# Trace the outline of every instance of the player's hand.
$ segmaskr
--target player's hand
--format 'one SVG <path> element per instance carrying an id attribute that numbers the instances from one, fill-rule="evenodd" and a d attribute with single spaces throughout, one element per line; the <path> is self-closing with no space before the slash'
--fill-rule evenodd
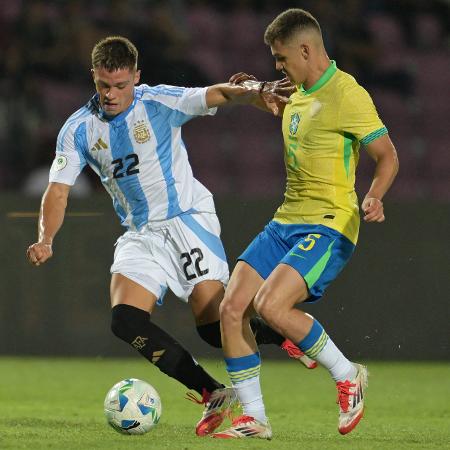
<path id="1" fill-rule="evenodd" d="M 237 85 L 243 84 L 250 89 L 257 89 L 261 93 L 267 94 L 270 93 L 278 95 L 283 99 L 288 100 L 290 96 L 295 92 L 296 88 L 291 82 L 288 77 L 283 78 L 285 79 L 269 82 L 262 82 L 258 81 L 254 75 L 250 75 L 243 72 L 239 72 L 239 73 L 232 75 L 229 80 L 229 83 Z M 249 80 L 256 82 L 254 83 L 248 83 L 244 84 L 244 82 Z"/>
<path id="2" fill-rule="evenodd" d="M 235 74 L 230 77 L 229 82 L 231 84 L 235 84 L 237 85 L 245 81 L 249 80 L 258 81 L 256 77 L 252 75 L 247 74 L 243 72 L 240 72 Z"/>
<path id="3" fill-rule="evenodd" d="M 52 245 L 44 243 L 38 242 L 29 246 L 27 250 L 27 257 L 30 263 L 36 266 L 38 266 L 46 262 L 50 258 L 51 258 L 53 254 L 52 249 Z"/>
<path id="4" fill-rule="evenodd" d="M 296 89 L 294 85 L 292 85 L 290 81 L 287 77 L 281 80 L 269 82 L 264 82 L 260 91 L 261 98 L 262 98 L 267 108 L 272 111 L 275 116 L 279 116 L 280 108 L 284 108 L 285 104 L 291 103 L 289 97 L 294 93 Z"/>
<path id="5" fill-rule="evenodd" d="M 376 198 L 370 197 L 366 197 L 363 202 L 361 207 L 364 213 L 364 218 L 363 216 L 364 221 L 369 222 L 377 222 L 382 223 L 385 219 L 384 210 L 382 201 Z"/>
<path id="6" fill-rule="evenodd" d="M 284 105 L 290 102 L 289 96 L 297 90 L 287 77 L 281 80 L 268 82 L 266 81 L 258 81 L 256 77 L 242 72 L 238 73 L 229 78 L 229 83 L 242 86 L 259 93 L 259 94 L 265 105 L 274 115 L 279 115 L 280 108 L 284 108 Z"/>
<path id="7" fill-rule="evenodd" d="M 287 99 L 296 91 L 296 86 L 290 81 L 288 77 L 286 77 L 281 80 L 274 81 L 266 83 L 267 88 L 271 92 L 278 95 L 282 98 Z M 266 89 L 263 89 L 263 93 L 266 90 Z"/>

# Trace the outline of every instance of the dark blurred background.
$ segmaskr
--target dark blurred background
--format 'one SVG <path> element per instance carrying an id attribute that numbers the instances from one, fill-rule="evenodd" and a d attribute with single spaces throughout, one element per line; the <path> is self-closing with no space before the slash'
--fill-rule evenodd
<path id="1" fill-rule="evenodd" d="M 352 74 L 369 90 L 399 152 L 400 172 L 386 199 L 387 221 L 384 225 L 362 225 L 359 248 L 350 264 L 319 304 L 308 307 L 349 354 L 366 358 L 412 359 L 448 359 L 450 266 L 448 236 L 450 225 L 450 101 L 449 2 L 445 0 L 400 0 L 220 1 L 76 0 L 72 1 L 0 0 L 0 226 L 0 251 L 2 298 L 0 305 L 0 354 L 30 354 L 129 355 L 131 351 L 109 333 L 108 282 L 114 242 L 121 231 L 103 187 L 89 169 L 83 172 L 72 191 L 68 212 L 92 212 L 92 217 L 68 217 L 55 243 L 55 258 L 37 270 L 26 265 L 25 248 L 35 240 L 38 202 L 47 184 L 57 133 L 70 114 L 83 105 L 95 93 L 90 74 L 90 53 L 95 42 L 111 33 L 130 37 L 140 52 L 141 81 L 151 85 L 162 83 L 186 86 L 204 86 L 227 80 L 234 72 L 245 71 L 263 79 L 279 79 L 269 48 L 263 42 L 264 30 L 274 17 L 288 7 L 301 7 L 312 12 L 322 26 L 327 51 L 338 67 Z M 220 109 L 216 117 L 195 119 L 184 127 L 184 137 L 196 177 L 215 194 L 230 264 L 266 222 L 281 201 L 285 182 L 279 119 L 247 107 Z M 197 339 L 188 308 L 168 295 L 165 305 L 154 317 L 201 356 L 220 356 Z M 374 165 L 361 148 L 357 187 L 361 199 L 369 185 Z"/>

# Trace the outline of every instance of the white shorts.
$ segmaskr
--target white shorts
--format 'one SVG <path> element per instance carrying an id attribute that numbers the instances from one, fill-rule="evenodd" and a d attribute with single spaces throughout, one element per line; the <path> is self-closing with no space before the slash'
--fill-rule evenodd
<path id="1" fill-rule="evenodd" d="M 212 213 L 197 213 L 193 214 L 184 214 L 171 219 L 147 225 L 138 232 L 134 231 L 128 231 L 117 240 L 111 273 L 119 273 L 142 286 L 156 296 L 160 305 L 168 287 L 180 299 L 187 301 L 195 285 L 200 282 L 207 280 L 217 280 L 226 285 L 229 277 L 228 266 L 223 246 L 220 237 L 220 226 L 217 216 Z"/>

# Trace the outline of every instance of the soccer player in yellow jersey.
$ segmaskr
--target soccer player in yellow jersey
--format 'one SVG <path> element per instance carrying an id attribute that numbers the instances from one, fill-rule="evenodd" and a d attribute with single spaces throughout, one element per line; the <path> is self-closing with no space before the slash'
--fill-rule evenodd
<path id="1" fill-rule="evenodd" d="M 335 62 L 329 59 L 324 47 L 319 23 L 311 14 L 301 9 L 290 9 L 279 15 L 268 27 L 265 33 L 265 41 L 270 47 L 278 68 L 298 87 L 287 106 L 279 105 L 278 115 L 282 115 L 282 128 L 284 140 L 284 157 L 287 174 L 287 187 L 284 201 L 272 220 L 241 255 L 232 275 L 220 308 L 223 346 L 227 370 L 243 409 L 243 415 L 235 420 L 231 428 L 212 435 L 218 438 L 273 437 L 266 415 L 259 382 L 260 356 L 248 321 L 253 309 L 274 329 L 297 344 L 301 351 L 328 369 L 337 386 L 339 403 L 339 433 L 345 434 L 351 431 L 361 419 L 364 409 L 364 389 L 367 384 L 367 369 L 362 365 L 350 362 L 336 346 L 317 320 L 294 307 L 297 303 L 317 301 L 349 260 L 356 245 L 360 220 L 358 202 L 354 187 L 360 144 L 364 145 L 376 164 L 373 181 L 362 203 L 363 219 L 367 222 L 381 222 L 385 220 L 382 200 L 398 170 L 398 162 L 395 149 L 369 95 L 352 76 L 338 69 Z M 232 80 L 238 84 L 253 77 L 241 73 Z"/>

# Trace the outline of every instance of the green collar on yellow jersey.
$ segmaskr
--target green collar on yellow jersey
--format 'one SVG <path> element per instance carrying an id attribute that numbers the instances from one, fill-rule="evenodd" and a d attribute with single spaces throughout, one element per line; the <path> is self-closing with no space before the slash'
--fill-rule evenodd
<path id="1" fill-rule="evenodd" d="M 303 84 L 299 86 L 299 89 L 303 94 L 308 95 L 316 91 L 326 84 L 329 80 L 334 74 L 337 70 L 336 63 L 336 61 L 332 60 L 330 65 L 315 84 L 309 89 L 307 90 L 304 89 Z"/>

